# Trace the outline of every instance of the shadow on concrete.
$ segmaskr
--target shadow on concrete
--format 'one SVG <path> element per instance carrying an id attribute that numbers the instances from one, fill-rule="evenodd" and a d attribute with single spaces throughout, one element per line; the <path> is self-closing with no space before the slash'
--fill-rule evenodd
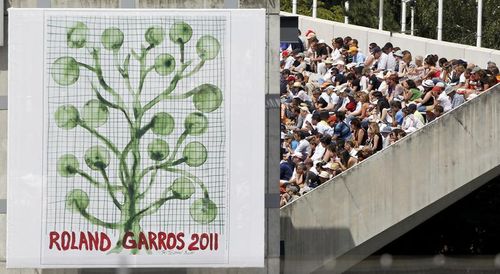
<path id="1" fill-rule="evenodd" d="M 325 261 L 329 261 L 334 259 L 335 254 L 339 254 L 339 250 L 347 250 L 354 246 L 353 238 L 349 229 L 345 228 L 329 228 L 321 229 L 295 228 L 288 216 L 282 216 L 280 222 L 282 235 L 287 235 L 286 239 L 297 239 L 292 241 L 282 241 L 281 246 L 281 273 L 308 273 L 307 269 L 315 269 L 321 267 Z"/>

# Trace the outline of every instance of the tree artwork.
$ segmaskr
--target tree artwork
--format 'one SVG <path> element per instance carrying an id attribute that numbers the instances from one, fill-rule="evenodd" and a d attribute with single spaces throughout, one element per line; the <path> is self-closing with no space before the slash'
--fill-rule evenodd
<path id="1" fill-rule="evenodd" d="M 204 165 L 210 156 L 205 142 L 196 139 L 206 134 L 210 128 L 209 117 L 223 105 L 223 92 L 219 86 L 207 82 L 198 84 L 189 90 L 180 87 L 181 82 L 188 82 L 208 64 L 221 54 L 221 44 L 217 38 L 209 34 L 197 35 L 197 42 L 192 39 L 196 30 L 183 20 L 167 25 L 151 25 L 143 28 L 141 48 L 123 47 L 129 37 L 119 27 L 107 26 L 103 31 L 90 28 L 86 22 L 75 21 L 66 32 L 66 46 L 70 52 L 79 52 L 79 57 L 69 55 L 56 56 L 49 66 L 49 81 L 62 88 L 72 86 L 86 80 L 93 98 L 81 104 L 59 104 L 49 119 L 60 131 L 77 131 L 88 135 L 96 141 L 87 143 L 83 156 L 69 152 L 57 156 L 57 175 L 71 185 L 73 179 L 78 177 L 88 183 L 89 188 L 70 187 L 65 196 L 65 210 L 84 219 L 95 226 L 115 231 L 120 234 L 111 252 L 121 252 L 123 248 L 123 236 L 131 231 L 135 238 L 142 231 L 141 220 L 158 213 L 160 208 L 167 207 L 172 200 L 182 201 L 188 206 L 189 217 L 196 223 L 202 225 L 212 223 L 220 214 L 219 207 L 211 197 L 209 189 L 203 181 L 190 171 Z M 93 201 L 90 189 L 104 191 L 118 214 L 114 217 L 99 216 L 99 212 L 88 210 Z M 107 136 L 100 128 L 120 120 L 127 125 L 127 134 L 119 139 Z M 168 101 L 189 103 L 196 110 L 189 113 L 176 112 L 174 108 L 159 107 L 160 104 Z M 149 85 L 156 94 L 148 98 L 143 93 L 152 73 L 167 80 L 164 87 L 156 88 L 157 83 Z M 160 46 L 167 43 L 178 50 L 175 52 L 165 52 Z M 152 188 L 163 189 L 162 194 L 150 196 Z M 103 60 L 112 60 L 113 66 L 103 66 Z M 146 202 L 145 197 L 154 197 L 152 201 Z M 132 249 L 131 253 L 138 253 L 138 249 Z M 84 71 L 90 76 L 82 77 Z M 145 139 L 145 135 L 154 137 Z"/>

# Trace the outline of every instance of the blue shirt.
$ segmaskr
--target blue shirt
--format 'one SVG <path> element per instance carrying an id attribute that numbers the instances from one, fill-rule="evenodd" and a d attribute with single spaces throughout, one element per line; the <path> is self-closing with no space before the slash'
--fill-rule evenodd
<path id="1" fill-rule="evenodd" d="M 402 111 L 403 110 L 400 110 L 396 113 L 395 118 L 396 120 L 398 125 L 402 125 L 404 119 L 404 115 Z"/>
<path id="2" fill-rule="evenodd" d="M 334 135 L 338 136 L 339 139 L 346 140 L 350 138 L 351 136 L 351 132 L 350 127 L 343 121 L 339 121 L 335 126 L 334 131 Z"/>

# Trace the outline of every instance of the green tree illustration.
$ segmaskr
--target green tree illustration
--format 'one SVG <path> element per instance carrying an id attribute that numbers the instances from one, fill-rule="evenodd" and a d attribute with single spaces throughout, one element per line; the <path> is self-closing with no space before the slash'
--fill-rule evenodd
<path id="1" fill-rule="evenodd" d="M 108 222 L 88 213 L 88 207 L 91 202 L 88 193 L 81 189 L 74 188 L 66 194 L 66 208 L 88 220 L 92 224 L 119 231 L 120 235 L 113 252 L 121 252 L 123 236 L 128 232 L 133 232 L 136 238 L 141 230 L 140 222 L 143 217 L 154 214 L 170 200 L 192 200 L 189 210 L 190 217 L 199 224 L 207 224 L 214 221 L 218 213 L 217 205 L 210 199 L 208 190 L 201 180 L 183 168 L 182 164 L 192 167 L 201 167 L 207 161 L 207 150 L 204 144 L 196 141 L 185 144 L 187 136 L 200 136 L 207 132 L 208 124 L 207 115 L 220 107 L 223 99 L 221 90 L 215 85 L 204 83 L 185 93 L 174 93 L 179 82 L 197 73 L 205 64 L 218 56 L 220 49 L 219 41 L 211 35 L 201 35 L 196 44 L 196 52 L 200 61 L 195 65 L 192 60 L 185 61 L 185 45 L 191 40 L 193 31 L 190 25 L 184 22 L 176 22 L 170 27 L 167 39 L 164 28 L 160 26 L 151 26 L 144 32 L 144 42 L 139 52 L 132 50 L 123 53 L 124 34 L 119 28 L 111 27 L 104 30 L 100 37 L 101 48 L 88 46 L 89 28 L 82 22 L 76 22 L 67 32 L 67 47 L 89 51 L 93 64 L 83 63 L 70 56 L 61 56 L 52 63 L 50 70 L 51 77 L 59 86 L 71 86 L 80 80 L 80 70 L 89 70 L 93 76 L 90 85 L 95 98 L 85 103 L 81 110 L 72 105 L 60 105 L 54 113 L 55 124 L 61 129 L 70 130 L 80 127 L 99 140 L 99 145 L 89 147 L 84 154 L 85 166 L 99 174 L 101 178 L 95 178 L 82 167 L 81 161 L 73 154 L 60 155 L 57 162 L 57 171 L 60 176 L 65 177 L 81 176 L 93 187 L 102 189 L 109 194 L 109 198 L 120 213 L 119 222 Z M 144 115 L 160 102 L 167 100 L 186 100 L 191 99 L 197 112 L 190 113 L 184 119 L 184 130 L 171 150 L 169 144 L 161 138 L 171 134 L 176 126 L 173 116 L 166 112 L 155 113 L 152 119 L 145 121 Z M 125 147 L 121 149 L 96 129 L 107 123 L 111 111 L 119 111 L 128 124 L 129 140 Z M 101 62 L 101 54 L 112 54 L 115 64 L 114 68 L 119 72 L 128 92 L 133 99 L 131 103 L 125 103 L 122 98 L 123 92 L 114 88 L 105 79 Z M 148 75 L 154 71 L 162 77 L 171 76 L 170 83 L 159 94 L 146 104 L 141 103 L 141 93 Z M 177 61 L 170 53 L 157 54 L 152 65 L 147 65 L 147 57 L 151 50 L 163 43 L 173 42 L 179 49 L 181 59 Z M 141 206 L 141 202 L 156 183 L 165 188 L 160 198 L 146 206 Z M 159 137 L 147 144 L 147 152 L 140 150 L 141 139 L 149 132 Z M 155 179 L 159 170 L 172 173 L 176 179 L 169 183 Z M 109 163 L 113 158 L 119 164 L 116 176 L 110 177 Z M 137 87 L 133 87 L 130 80 L 130 73 L 138 73 L 139 79 Z M 145 167 L 142 157 L 149 157 L 155 164 Z M 138 71 L 131 71 L 130 63 L 135 60 L 138 64 Z M 201 192 L 203 198 L 191 199 L 197 190 Z M 120 178 L 115 183 L 109 178 Z"/>

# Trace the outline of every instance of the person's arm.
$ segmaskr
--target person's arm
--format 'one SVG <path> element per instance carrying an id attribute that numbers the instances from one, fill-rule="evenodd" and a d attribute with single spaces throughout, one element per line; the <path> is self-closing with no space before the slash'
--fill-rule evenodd
<path id="1" fill-rule="evenodd" d="M 347 163 L 347 168 L 351 168 L 353 166 L 357 164 L 357 159 L 353 157 L 350 157 Z"/>
<path id="2" fill-rule="evenodd" d="M 419 105 L 423 105 L 423 104 L 427 103 L 432 96 L 432 92 L 430 91 L 428 91 L 425 95 L 423 99 L 420 101 Z"/>
<path id="3" fill-rule="evenodd" d="M 378 143 L 382 140 L 380 140 L 378 135 L 374 135 L 373 138 L 372 147 L 372 151 L 376 151 L 376 150 L 378 146 Z"/>
<path id="4" fill-rule="evenodd" d="M 360 129 L 358 129 L 358 137 L 356 141 L 355 139 L 356 146 L 355 146 L 356 148 L 359 147 L 359 146 L 362 142 L 365 134 L 364 130 Z"/>

